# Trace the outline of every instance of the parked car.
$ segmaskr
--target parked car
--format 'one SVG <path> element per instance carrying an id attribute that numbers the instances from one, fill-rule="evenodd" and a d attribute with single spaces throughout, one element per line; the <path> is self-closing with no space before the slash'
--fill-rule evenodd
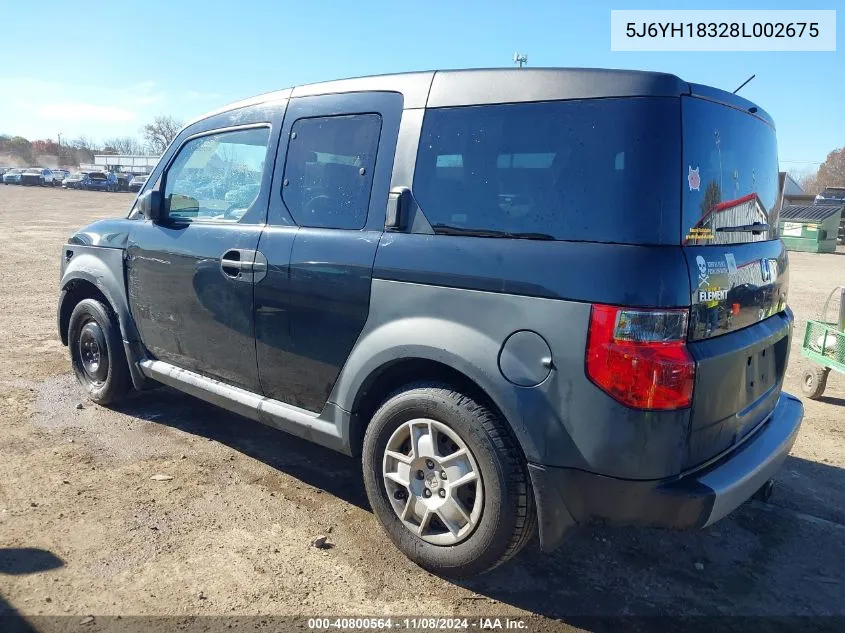
<path id="1" fill-rule="evenodd" d="M 845 187 L 826 187 L 821 193 L 816 196 L 814 203 L 818 205 L 841 205 L 845 204 Z"/>
<path id="2" fill-rule="evenodd" d="M 62 182 L 62 187 L 69 189 L 80 189 L 85 188 L 87 174 L 84 172 L 76 172 L 65 177 Z"/>
<path id="3" fill-rule="evenodd" d="M 57 186 L 61 185 L 66 177 L 70 175 L 70 171 L 63 169 L 52 169 L 53 178 Z"/>
<path id="4" fill-rule="evenodd" d="M 4 185 L 15 184 L 20 184 L 22 175 L 24 170 L 16 168 L 12 168 L 5 172 L 2 177 L 2 181 Z"/>
<path id="5" fill-rule="evenodd" d="M 148 175 L 135 175 L 129 183 L 128 186 L 128 191 L 133 192 L 139 192 L 148 179 Z"/>
<path id="6" fill-rule="evenodd" d="M 52 171 L 50 169 L 42 168 L 31 168 L 24 170 L 21 176 L 21 185 L 54 186 L 54 179 Z"/>
<path id="7" fill-rule="evenodd" d="M 128 186 L 133 177 L 133 174 L 128 172 L 114 172 L 114 176 L 116 177 L 117 181 L 117 191 L 129 191 Z"/>
<path id="8" fill-rule="evenodd" d="M 149 177 L 163 184 L 138 196 L 128 217 L 94 222 L 73 235 L 62 250 L 58 326 L 79 382 L 94 402 L 111 404 L 152 380 L 360 459 L 369 503 L 391 541 L 414 562 L 440 575 L 469 576 L 489 570 L 516 554 L 538 532 L 541 550 L 552 551 L 577 527 L 598 521 L 690 530 L 712 525 L 754 495 L 764 498 L 797 437 L 803 414 L 802 402 L 782 390 L 794 318 L 786 302 L 790 267 L 785 248 L 766 218 L 778 200 L 778 167 L 774 123 L 763 109 L 733 94 L 659 73 L 570 69 L 429 72 L 344 80 L 272 93 L 201 118 L 180 132 Z M 249 194 L 242 177 L 232 178 L 232 158 L 259 183 Z M 719 182 L 730 182 L 735 200 L 721 200 Z"/>
<path id="9" fill-rule="evenodd" d="M 117 177 L 112 172 L 90 172 L 84 180 L 82 187 L 89 190 L 104 191 L 108 191 L 113 192 L 118 190 Z"/>

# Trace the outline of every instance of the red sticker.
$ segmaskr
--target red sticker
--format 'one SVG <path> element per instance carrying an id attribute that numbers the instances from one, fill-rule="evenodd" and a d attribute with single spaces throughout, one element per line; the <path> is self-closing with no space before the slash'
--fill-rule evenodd
<path id="1" fill-rule="evenodd" d="M 688 182 L 690 191 L 699 191 L 701 181 L 699 173 L 699 169 L 697 166 L 694 170 L 690 165 L 688 171 Z"/>

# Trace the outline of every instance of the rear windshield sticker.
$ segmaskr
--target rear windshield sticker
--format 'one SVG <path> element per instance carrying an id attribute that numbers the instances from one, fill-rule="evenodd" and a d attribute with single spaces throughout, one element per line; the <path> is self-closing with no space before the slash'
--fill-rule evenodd
<path id="1" fill-rule="evenodd" d="M 726 253 L 725 256 L 729 274 L 734 277 L 737 273 L 737 269 L 735 257 L 732 253 Z"/>
<path id="2" fill-rule="evenodd" d="M 705 227 L 691 227 L 686 236 L 686 241 L 709 241 L 714 239 L 713 233 L 712 229 Z"/>
<path id="3" fill-rule="evenodd" d="M 700 189 L 701 180 L 698 166 L 694 170 L 689 164 L 688 171 L 688 182 L 690 191 L 699 191 Z"/>
<path id="4" fill-rule="evenodd" d="M 702 256 L 697 256 L 696 261 L 699 273 L 698 278 L 698 287 L 706 286 L 709 282 L 709 277 L 707 264 Z"/>
<path id="5" fill-rule="evenodd" d="M 707 260 L 699 254 L 695 259 L 698 273 L 698 289 L 707 288 L 715 283 L 711 278 L 715 276 L 724 278 L 730 272 L 730 265 L 726 256 L 725 260 L 720 259 L 714 260 L 713 259 Z M 735 259 L 732 261 L 735 267 Z M 716 289 L 711 287 L 710 290 Z"/>

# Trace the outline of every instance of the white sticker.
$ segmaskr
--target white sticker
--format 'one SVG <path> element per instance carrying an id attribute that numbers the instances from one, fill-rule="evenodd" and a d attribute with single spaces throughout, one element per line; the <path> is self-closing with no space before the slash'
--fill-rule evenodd
<path id="1" fill-rule="evenodd" d="M 725 256 L 728 268 L 728 271 L 731 276 L 737 275 L 737 268 L 735 258 L 732 253 L 726 253 Z"/>
<path id="2" fill-rule="evenodd" d="M 802 224 L 793 222 L 784 222 L 782 234 L 785 236 L 791 236 L 800 237 L 802 234 Z"/>
<path id="3" fill-rule="evenodd" d="M 699 170 L 699 166 L 694 169 L 689 164 L 688 169 L 688 183 L 690 191 L 699 191 L 700 189 L 701 180 Z"/>
<path id="4" fill-rule="evenodd" d="M 699 288 L 705 286 L 709 283 L 709 279 L 708 268 L 707 263 L 702 256 L 696 256 L 696 263 L 698 270 L 698 284 Z"/>

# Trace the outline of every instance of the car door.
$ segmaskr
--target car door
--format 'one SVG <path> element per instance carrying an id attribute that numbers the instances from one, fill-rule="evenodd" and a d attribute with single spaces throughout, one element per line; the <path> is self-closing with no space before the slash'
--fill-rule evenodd
<path id="1" fill-rule="evenodd" d="M 225 129 L 203 129 L 183 140 L 155 185 L 161 192 L 167 214 L 162 222 L 140 221 L 131 233 L 127 253 L 127 279 L 131 310 L 146 349 L 156 358 L 255 392 L 260 392 L 255 358 L 253 308 L 253 263 L 260 234 L 266 219 L 267 203 L 278 132 L 273 133 L 273 124 L 280 124 L 281 114 L 262 110 L 257 117 L 241 111 L 238 121 L 260 120 Z"/>
<path id="2" fill-rule="evenodd" d="M 374 258 L 382 234 L 396 142 L 402 111 L 402 97 L 399 93 L 373 92 L 295 98 L 290 101 L 282 131 L 268 224 L 259 241 L 259 258 L 267 260 L 267 275 L 255 283 L 256 347 L 261 385 L 266 396 L 316 413 L 321 411 L 341 369 L 367 320 Z"/>

